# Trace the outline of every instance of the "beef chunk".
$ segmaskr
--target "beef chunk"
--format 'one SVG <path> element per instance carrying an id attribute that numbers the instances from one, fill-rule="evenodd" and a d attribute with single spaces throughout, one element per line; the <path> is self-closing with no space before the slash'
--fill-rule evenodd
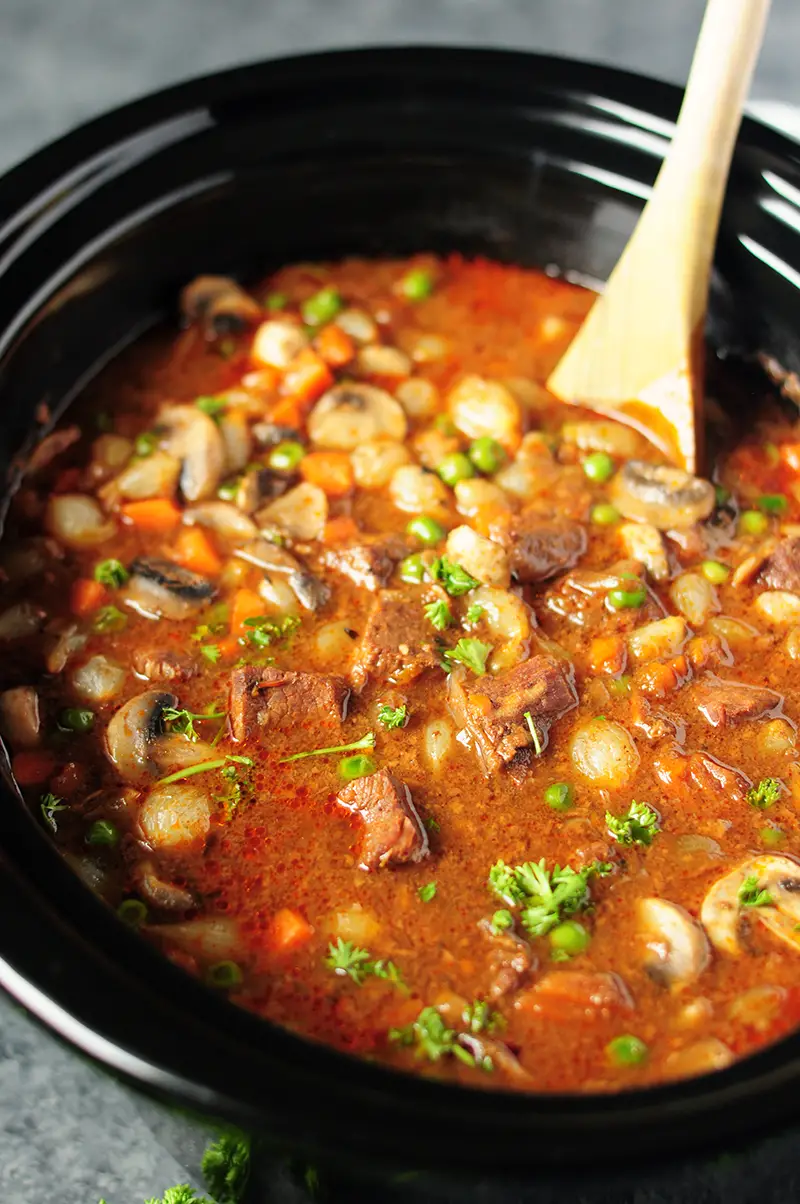
<path id="1" fill-rule="evenodd" d="M 173 649 L 154 649 L 138 649 L 134 651 L 132 661 L 134 672 L 148 680 L 186 681 L 197 675 L 199 668 L 197 660 L 188 653 Z"/>
<path id="2" fill-rule="evenodd" d="M 514 992 L 522 986 L 537 967 L 537 961 L 533 954 L 527 941 L 512 932 L 496 932 L 489 920 L 481 920 L 478 927 L 491 944 L 491 951 L 489 963 L 490 979 L 488 993 L 489 999 L 497 999 Z"/>
<path id="3" fill-rule="evenodd" d="M 447 598 L 442 590 L 432 589 L 422 597 L 399 590 L 381 590 L 372 605 L 362 637 L 356 649 L 350 676 L 355 687 L 359 690 L 370 676 L 400 685 L 407 685 L 424 671 L 437 665 L 439 660 L 435 645 L 436 632 L 425 617 L 423 605 L 439 597 Z"/>
<path id="4" fill-rule="evenodd" d="M 451 675 L 450 702 L 454 715 L 478 751 L 487 773 L 497 772 L 505 765 L 516 779 L 524 778 L 537 754 L 526 713 L 530 715 L 541 748 L 546 747 L 550 725 L 578 703 L 570 669 L 554 658 L 539 654 L 505 674 L 495 678 L 481 678 L 466 683 Z"/>
<path id="5" fill-rule="evenodd" d="M 713 728 L 759 718 L 778 707 L 782 701 L 782 695 L 770 689 L 720 679 L 709 675 L 691 689 L 691 698 L 696 708 Z"/>
<path id="6" fill-rule="evenodd" d="M 587 538 L 585 530 L 580 524 L 557 518 L 547 519 L 527 508 L 517 517 L 511 531 L 511 567 L 514 574 L 522 583 L 535 583 L 544 581 L 574 566 L 586 550 Z"/>
<path id="7" fill-rule="evenodd" d="M 345 715 L 350 691 L 344 678 L 281 670 L 271 667 L 244 666 L 232 670 L 229 695 L 229 714 L 232 733 L 235 740 L 242 741 L 268 731 L 288 735 L 296 732 L 311 742 L 309 748 L 332 744 L 341 739 L 341 725 Z"/>
<path id="8" fill-rule="evenodd" d="M 365 540 L 347 547 L 333 548 L 325 555 L 325 564 L 347 577 L 356 585 L 374 592 L 388 584 L 397 563 L 407 554 L 408 548 L 405 542 L 399 536 L 386 539 Z"/>
<path id="9" fill-rule="evenodd" d="M 364 825 L 359 848 L 360 868 L 368 870 L 410 862 L 417 862 L 427 856 L 429 847 L 427 835 L 415 807 L 408 787 L 385 770 L 351 781 L 337 796 L 337 801 L 344 807 L 360 816 Z"/>
<path id="10" fill-rule="evenodd" d="M 759 576 L 759 581 L 770 589 L 788 591 L 800 593 L 800 536 L 782 540 L 762 566 Z"/>

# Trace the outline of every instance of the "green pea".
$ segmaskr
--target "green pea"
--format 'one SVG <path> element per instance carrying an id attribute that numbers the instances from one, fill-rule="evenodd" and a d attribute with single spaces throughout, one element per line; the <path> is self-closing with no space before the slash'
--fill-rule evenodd
<path id="1" fill-rule="evenodd" d="M 434 281 L 431 272 L 423 268 L 411 269 L 401 280 L 399 287 L 401 294 L 411 301 L 420 301 L 429 297 L 433 289 Z"/>
<path id="2" fill-rule="evenodd" d="M 289 440 L 279 443 L 269 452 L 268 464 L 271 469 L 277 472 L 293 472 L 305 455 L 305 448 L 298 442 Z"/>
<path id="3" fill-rule="evenodd" d="M 124 922 L 132 927 L 140 927 L 147 919 L 148 913 L 145 905 L 141 900 L 130 898 L 121 902 L 117 909 L 117 915 Z"/>
<path id="4" fill-rule="evenodd" d="M 349 781 L 366 776 L 376 771 L 376 763 L 372 757 L 362 754 L 358 754 L 340 759 L 338 770 L 339 776 L 344 780 Z"/>
<path id="5" fill-rule="evenodd" d="M 489 436 L 483 436 L 473 441 L 470 446 L 468 454 L 472 462 L 479 471 L 488 475 L 492 475 L 500 470 L 507 458 L 506 453 L 502 445 Z"/>
<path id="6" fill-rule="evenodd" d="M 739 524 L 740 532 L 747 535 L 756 536 L 762 535 L 767 531 L 769 523 L 765 514 L 757 510 L 746 510 L 741 513 L 739 520 Z"/>
<path id="7" fill-rule="evenodd" d="M 759 509 L 767 513 L 778 514 L 784 514 L 788 508 L 788 500 L 784 494 L 767 494 L 759 497 L 756 503 Z"/>
<path id="8" fill-rule="evenodd" d="M 439 476 L 444 483 L 452 487 L 462 480 L 475 476 L 475 470 L 469 457 L 461 452 L 455 452 L 445 456 L 439 463 L 436 470 Z"/>
<path id="9" fill-rule="evenodd" d="M 555 782 L 544 789 L 544 800 L 548 806 L 557 811 L 567 811 L 572 807 L 574 800 L 574 792 L 573 788 L 569 783 L 563 782 Z"/>
<path id="10" fill-rule="evenodd" d="M 556 926 L 549 934 L 549 940 L 551 948 L 554 952 L 564 954 L 570 957 L 575 956 L 585 951 L 591 940 L 590 933 L 582 924 L 574 920 L 567 920 Z"/>
<path id="11" fill-rule="evenodd" d="M 94 713 L 90 709 L 74 708 L 65 708 L 59 715 L 59 725 L 63 728 L 79 733 L 86 733 L 92 730 L 95 719 Z"/>
<path id="12" fill-rule="evenodd" d="M 647 595 L 644 586 L 639 586 L 628 590 L 619 588 L 609 590 L 607 597 L 610 605 L 614 610 L 635 609 L 641 607 L 646 600 Z"/>
<path id="13" fill-rule="evenodd" d="M 634 1066 L 643 1063 L 648 1055 L 648 1048 L 642 1040 L 633 1035 L 625 1034 L 613 1039 L 606 1045 L 606 1053 L 610 1061 L 619 1066 Z"/>
<path id="14" fill-rule="evenodd" d="M 410 555 L 400 562 L 398 567 L 401 580 L 408 583 L 420 583 L 424 580 L 426 571 L 425 563 L 420 552 Z"/>
<path id="15" fill-rule="evenodd" d="M 582 466 L 584 473 L 588 479 L 597 484 L 606 483 L 614 473 L 615 469 L 614 461 L 606 452 L 595 452 L 584 459 Z"/>
<path id="16" fill-rule="evenodd" d="M 241 969 L 236 962 L 226 960 L 214 964 L 208 967 L 206 974 L 206 980 L 209 985 L 221 989 L 229 989 L 241 985 L 243 978 Z"/>
<path id="17" fill-rule="evenodd" d="M 119 841 L 120 835 L 118 830 L 114 824 L 109 821 L 103 820 L 99 820 L 92 823 L 86 835 L 86 843 L 92 845 L 115 846 Z"/>
<path id="18" fill-rule="evenodd" d="M 763 843 L 768 847 L 779 847 L 784 843 L 786 838 L 783 830 L 778 827 L 766 826 L 759 831 L 759 835 Z"/>
<path id="19" fill-rule="evenodd" d="M 265 307 L 270 312 L 275 312 L 285 309 L 289 303 L 289 299 L 286 293 L 280 292 L 272 292 L 267 295 L 265 299 Z"/>
<path id="20" fill-rule="evenodd" d="M 156 449 L 158 445 L 158 436 L 152 432 L 143 432 L 137 436 L 134 445 L 135 454 L 142 458 L 150 456 Z"/>
<path id="21" fill-rule="evenodd" d="M 304 322 L 311 326 L 318 326 L 331 321 L 343 307 L 343 301 L 338 291 L 332 287 L 327 287 L 320 290 L 305 302 L 301 308 L 301 314 Z"/>
<path id="22" fill-rule="evenodd" d="M 702 563 L 701 568 L 703 574 L 708 581 L 713 584 L 718 585 L 722 584 L 727 581 L 730 575 L 731 571 L 729 567 L 720 562 L 712 560 L 707 560 Z"/>
<path id="23" fill-rule="evenodd" d="M 610 503 L 600 503 L 592 507 L 590 515 L 591 521 L 597 525 L 604 526 L 608 526 L 613 525 L 620 521 L 621 515 L 618 509 Z"/>
<path id="24" fill-rule="evenodd" d="M 406 529 L 407 533 L 424 544 L 430 546 L 435 545 L 445 538 L 446 531 L 439 522 L 427 515 L 419 515 L 410 520 Z"/>

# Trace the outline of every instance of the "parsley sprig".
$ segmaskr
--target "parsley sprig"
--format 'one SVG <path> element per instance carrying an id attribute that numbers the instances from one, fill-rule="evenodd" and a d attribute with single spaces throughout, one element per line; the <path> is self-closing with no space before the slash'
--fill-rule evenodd
<path id="1" fill-rule="evenodd" d="M 453 1056 L 468 1066 L 490 1071 L 494 1068 L 490 1056 L 484 1056 L 478 1061 L 473 1053 L 461 1043 L 462 1035 L 447 1026 L 443 1017 L 437 1008 L 430 1006 L 422 1010 L 412 1024 L 401 1028 L 391 1028 L 388 1035 L 390 1041 L 404 1046 L 413 1047 L 418 1058 L 436 1062 L 444 1057 Z"/>
<path id="2" fill-rule="evenodd" d="M 231 1130 L 220 1135 L 218 1139 L 207 1147 L 201 1161 L 201 1170 L 207 1187 L 218 1204 L 235 1204 L 242 1199 L 249 1178 L 251 1155 L 251 1137 L 240 1130 Z"/>
<path id="3" fill-rule="evenodd" d="M 407 706 L 404 704 L 397 708 L 393 708 L 387 704 L 383 704 L 379 707 L 377 719 L 385 729 L 391 730 L 403 727 L 407 719 Z"/>
<path id="4" fill-rule="evenodd" d="M 462 637 L 458 641 L 454 648 L 443 652 L 443 666 L 449 673 L 454 663 L 461 663 L 468 667 L 477 677 L 486 674 L 486 661 L 492 650 L 492 646 L 474 638 Z"/>
<path id="5" fill-rule="evenodd" d="M 201 713 L 193 713 L 186 709 L 165 708 L 162 713 L 163 720 L 169 724 L 171 732 L 185 735 L 191 742 L 197 742 L 200 738 L 195 726 L 195 722 L 220 719 L 224 718 L 227 713 L 225 710 L 217 710 L 213 704 L 210 709 Z"/>
<path id="6" fill-rule="evenodd" d="M 593 876 L 604 876 L 613 872 L 610 864 L 596 861 L 578 871 L 557 865 L 549 872 L 543 858 L 538 862 L 527 862 L 515 867 L 508 866 L 502 859 L 490 868 L 488 883 L 490 890 L 510 908 L 517 907 L 522 925 L 532 937 L 544 936 L 559 924 L 563 918 L 586 908 L 590 902 L 589 881 Z"/>
<path id="7" fill-rule="evenodd" d="M 766 810 L 777 802 L 781 793 L 781 782 L 777 779 L 769 777 L 760 780 L 757 785 L 750 788 L 747 793 L 747 799 L 750 805 L 760 810 Z"/>
<path id="8" fill-rule="evenodd" d="M 659 818 L 656 812 L 648 804 L 632 801 L 627 813 L 621 816 L 616 816 L 607 810 L 605 814 L 605 821 L 610 835 L 620 844 L 626 846 L 637 844 L 648 846 L 652 843 L 654 836 L 660 831 Z"/>
<path id="9" fill-rule="evenodd" d="M 444 599 L 439 599 L 426 604 L 423 609 L 426 618 L 436 630 L 441 631 L 446 629 L 453 621 L 453 616 L 448 603 Z"/>
<path id="10" fill-rule="evenodd" d="M 44 820 L 47 825 L 54 833 L 57 832 L 58 825 L 55 815 L 60 812 L 68 810 L 68 805 L 59 797 L 49 792 L 41 796 L 40 803 L 41 812 Z"/>
<path id="11" fill-rule="evenodd" d="M 262 615 L 244 620 L 243 625 L 246 629 L 245 640 L 253 646 L 259 648 L 266 647 L 276 641 L 287 638 L 295 632 L 301 625 L 301 620 L 296 616 L 288 615 L 278 621 Z"/>
<path id="12" fill-rule="evenodd" d="M 375 733 L 370 731 L 359 740 L 348 744 L 317 749 L 300 752 L 281 759 L 279 763 L 283 764 L 315 756 L 319 756 L 359 750 L 375 747 Z"/>
<path id="13" fill-rule="evenodd" d="M 432 579 L 441 583 L 446 592 L 452 597 L 459 597 L 480 585 L 479 581 L 474 578 L 460 565 L 443 556 L 438 558 L 430 565 L 429 572 Z"/>
<path id="14" fill-rule="evenodd" d="M 464 1008 L 462 1015 L 462 1020 L 466 1027 L 468 1032 L 475 1035 L 485 1032 L 490 1036 L 505 1028 L 506 1021 L 501 1014 L 492 1010 L 487 1002 L 483 1000 L 476 1000 Z"/>
<path id="15" fill-rule="evenodd" d="M 744 879 L 738 890 L 738 902 L 741 907 L 760 907 L 772 905 L 774 901 L 768 890 L 760 888 L 757 876 L 751 875 Z"/>
<path id="16" fill-rule="evenodd" d="M 403 982 L 402 974 L 394 962 L 384 959 L 374 960 L 368 951 L 338 937 L 336 942 L 331 942 L 325 960 L 326 966 L 340 976 L 350 977 L 357 985 L 361 985 L 367 977 L 374 976 L 400 986 Z"/>

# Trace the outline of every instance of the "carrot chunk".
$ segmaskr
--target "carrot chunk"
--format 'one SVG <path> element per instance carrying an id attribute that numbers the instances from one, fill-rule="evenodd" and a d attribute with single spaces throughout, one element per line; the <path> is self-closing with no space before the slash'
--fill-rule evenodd
<path id="1" fill-rule="evenodd" d="M 349 455 L 345 452 L 321 451 L 307 454 L 300 463 L 300 473 L 304 480 L 319 487 L 328 497 L 337 498 L 345 496 L 354 488 L 354 473 Z"/>
<path id="2" fill-rule="evenodd" d="M 12 773 L 18 784 L 23 787 L 44 785 L 56 770 L 56 761 L 49 753 L 38 751 L 25 751 L 15 755 L 12 761 Z"/>
<path id="3" fill-rule="evenodd" d="M 291 909 L 285 908 L 279 910 L 273 918 L 270 928 L 270 946 L 277 952 L 286 952 L 306 942 L 313 933 L 313 928 L 299 913 Z"/>
<path id="4" fill-rule="evenodd" d="M 330 367 L 341 367 L 353 360 L 355 353 L 355 346 L 353 340 L 338 326 L 333 323 L 324 327 L 320 332 L 315 341 L 315 346 L 321 357 Z"/>
<path id="5" fill-rule="evenodd" d="M 265 608 L 265 603 L 258 593 L 251 589 L 243 588 L 236 591 L 231 607 L 230 616 L 230 624 L 231 634 L 235 636 L 241 635 L 247 630 L 244 626 L 245 620 L 255 618 L 264 614 Z"/>
<path id="6" fill-rule="evenodd" d="M 107 591 L 102 584 L 92 579 L 80 578 L 73 583 L 71 591 L 71 612 L 78 617 L 86 617 L 98 609 L 106 601 Z"/>
<path id="7" fill-rule="evenodd" d="M 357 535 L 359 531 L 358 525 L 352 517 L 342 515 L 329 520 L 325 525 L 323 542 L 327 544 L 343 543 Z"/>
<path id="8" fill-rule="evenodd" d="M 201 527 L 185 527 L 179 532 L 172 550 L 173 558 L 184 567 L 201 575 L 212 576 L 218 575 L 222 568 L 222 562 L 208 534 Z"/>
<path id="9" fill-rule="evenodd" d="M 124 519 L 142 531 L 157 533 L 165 533 L 173 530 L 181 523 L 181 511 L 170 498 L 154 498 L 145 500 L 130 502 L 122 506 L 122 514 Z"/>
<path id="10" fill-rule="evenodd" d="M 589 650 L 589 661 L 592 672 L 616 674 L 621 673 L 625 667 L 627 651 L 625 641 L 621 636 L 611 636 L 592 639 Z"/>
<path id="11" fill-rule="evenodd" d="M 296 356 L 287 369 L 283 379 L 282 392 L 286 398 L 290 398 L 302 406 L 312 403 L 327 389 L 333 384 L 334 378 L 327 364 L 312 348 L 305 348 Z"/>

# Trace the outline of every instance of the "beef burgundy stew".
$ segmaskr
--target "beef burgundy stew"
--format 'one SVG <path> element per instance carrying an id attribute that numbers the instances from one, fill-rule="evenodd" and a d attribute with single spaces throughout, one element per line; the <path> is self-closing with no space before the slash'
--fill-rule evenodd
<path id="1" fill-rule="evenodd" d="M 3 546 L 1 723 L 17 783 L 40 821 L 89 885 L 166 955 L 244 1008 L 345 1051 L 464 1084 L 538 1091 L 608 1091 L 711 1071 L 792 1029 L 800 1020 L 800 782 L 796 726 L 800 694 L 800 432 L 763 382 L 763 406 L 742 439 L 719 410 L 713 484 L 668 467 L 637 431 L 556 402 L 541 385 L 592 301 L 589 292 L 534 272 L 486 262 L 418 257 L 411 261 L 290 266 L 250 293 L 228 279 L 202 276 L 182 292 L 183 331 L 139 345 L 108 369 L 65 424 L 39 442 L 15 493 Z M 715 387 L 722 399 L 740 383 L 723 364 Z"/>

